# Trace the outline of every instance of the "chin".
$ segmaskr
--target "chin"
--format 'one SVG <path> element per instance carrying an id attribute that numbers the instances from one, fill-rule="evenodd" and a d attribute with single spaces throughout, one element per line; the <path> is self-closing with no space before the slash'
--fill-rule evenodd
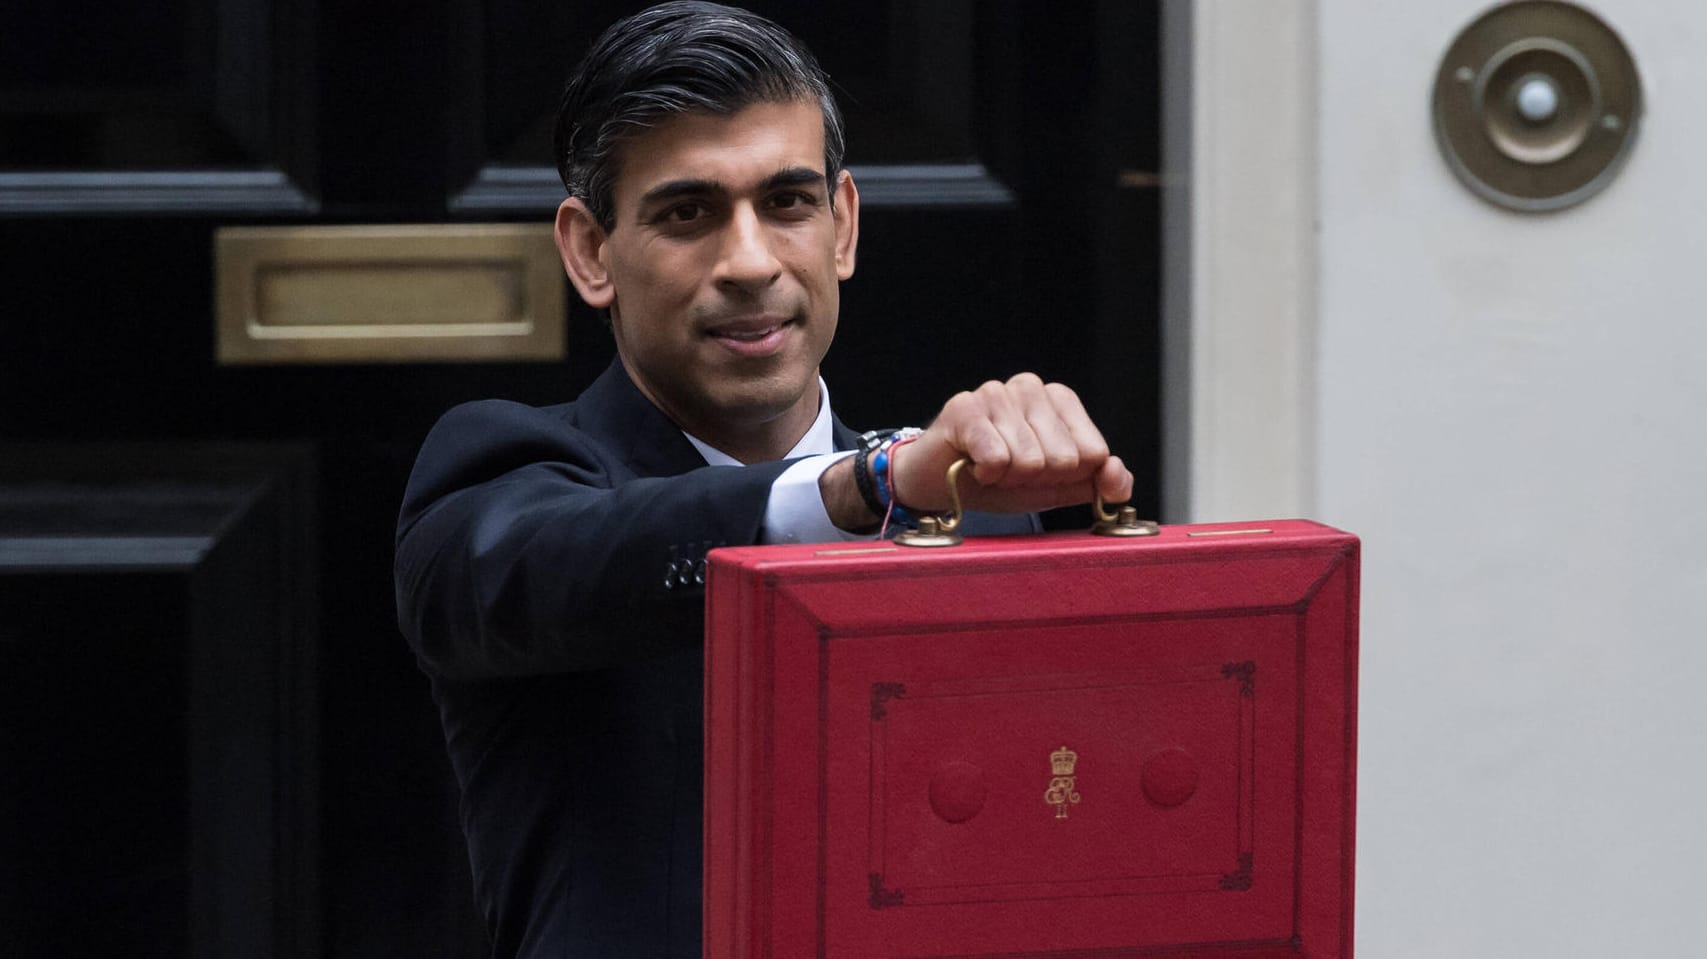
<path id="1" fill-rule="evenodd" d="M 802 380 L 791 379 L 787 382 L 769 379 L 763 381 L 731 384 L 718 392 L 713 404 L 731 418 L 750 423 L 763 423 L 784 416 L 796 409 L 803 396 L 816 397 L 816 375 L 808 375 Z"/>

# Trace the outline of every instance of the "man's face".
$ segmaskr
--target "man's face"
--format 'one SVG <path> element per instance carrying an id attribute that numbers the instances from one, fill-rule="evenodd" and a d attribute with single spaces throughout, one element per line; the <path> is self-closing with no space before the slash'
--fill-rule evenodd
<path id="1" fill-rule="evenodd" d="M 589 226 L 603 283 L 576 283 L 592 306 L 608 306 L 618 353 L 638 387 L 680 426 L 732 454 L 762 436 L 792 444 L 817 415 L 817 369 L 834 336 L 839 306 L 838 282 L 853 273 L 858 201 L 850 177 L 842 173 L 833 205 L 825 178 L 822 116 L 815 102 L 759 103 L 729 116 L 690 114 L 675 117 L 621 143 L 613 195 L 615 224 L 608 233 Z"/>

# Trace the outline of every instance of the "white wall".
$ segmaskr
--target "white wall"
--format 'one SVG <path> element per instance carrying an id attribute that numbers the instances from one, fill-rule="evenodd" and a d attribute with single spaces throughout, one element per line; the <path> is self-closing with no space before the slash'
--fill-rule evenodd
<path id="1" fill-rule="evenodd" d="M 1707 229 L 1707 5 L 1694 0 L 1605 0 L 1596 6 L 1632 49 L 1644 79 L 1647 110 L 1631 161 L 1607 192 L 1566 213 L 1511 215 L 1475 199 L 1449 174 L 1432 140 L 1428 96 L 1440 54 L 1486 4 L 1467 0 L 1321 0 L 1284 4 L 1315 31 L 1286 55 L 1315 66 L 1314 162 L 1280 170 L 1278 189 L 1314 197 L 1317 241 L 1302 259 L 1315 313 L 1298 320 L 1258 312 L 1193 316 L 1225 341 L 1244 328 L 1272 337 L 1275 323 L 1314 354 L 1298 394 L 1313 403 L 1313 427 L 1270 467 L 1313 496 L 1292 503 L 1364 537 L 1357 951 L 1364 957 L 1701 956 L 1700 875 L 1707 856 Z M 1235 478 L 1251 471 L 1235 457 L 1193 477 L 1192 517 L 1248 515 Z M 1276 380 L 1253 387 L 1196 382 L 1219 413 L 1263 420 Z M 1211 193 L 1223 178 L 1275 173 L 1260 157 L 1221 169 L 1196 156 L 1192 169 Z M 1198 36 L 1196 53 L 1267 55 L 1249 37 Z M 1194 448 L 1225 449 L 1225 431 L 1193 414 Z M 1198 263 L 1195 282 L 1218 288 L 1240 280 Z M 1201 102 L 1197 123 L 1231 109 Z M 1195 210 L 1199 230 L 1231 230 Z M 1195 7 L 1241 8 L 1241 0 L 1206 0 Z"/>

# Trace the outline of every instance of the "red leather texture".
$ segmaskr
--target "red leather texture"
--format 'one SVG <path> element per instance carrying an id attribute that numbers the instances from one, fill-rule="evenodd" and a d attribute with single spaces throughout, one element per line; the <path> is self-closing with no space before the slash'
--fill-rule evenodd
<path id="1" fill-rule="evenodd" d="M 705 955 L 714 959 L 926 959 L 1351 956 L 1359 541 L 1315 522 L 1288 521 L 1165 527 L 1157 537 L 1124 539 L 1069 533 L 967 540 L 962 546 L 921 550 L 887 543 L 718 549 L 708 559 L 705 835 Z"/>

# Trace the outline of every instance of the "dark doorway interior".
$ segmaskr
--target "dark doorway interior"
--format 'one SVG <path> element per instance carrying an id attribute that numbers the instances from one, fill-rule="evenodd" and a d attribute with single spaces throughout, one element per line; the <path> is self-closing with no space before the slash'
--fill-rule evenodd
<path id="1" fill-rule="evenodd" d="M 6 910 L 34 871 L 109 847 L 144 864 L 102 880 L 155 922 L 95 932 L 74 921 L 19 922 L 0 911 L 0 954 L 149 955 L 152 940 L 184 945 L 170 954 L 210 954 L 193 918 L 209 864 L 192 855 L 198 829 L 192 749 L 226 723 L 280 723 L 246 732 L 285 745 L 246 775 L 276 809 L 261 842 L 290 862 L 267 873 L 277 911 L 237 911 L 276 955 L 463 956 L 483 954 L 435 712 L 392 618 L 389 545 L 400 490 L 421 437 L 441 411 L 464 399 L 498 396 L 542 404 L 571 397 L 611 359 L 600 321 L 577 302 L 568 309 L 568 357 L 560 363 L 222 367 L 214 361 L 212 232 L 225 225 L 547 220 L 560 195 L 544 146 L 562 74 L 601 27 L 639 5 L 608 0 L 546 4 L 483 0 L 336 4 L 297 0 L 183 0 L 137 7 L 67 0 L 0 11 L 0 406 L 0 451 L 29 483 L 132 483 L 138 471 L 190 490 L 205 481 L 209 458 L 254 466 L 254 448 L 291 451 L 258 474 L 307 498 L 250 523 L 307 582 L 276 595 L 294 629 L 276 637 L 307 682 L 266 715 L 196 712 L 185 664 L 208 617 L 250 617 L 268 565 L 235 563 L 238 579 L 196 594 L 199 563 L 144 572 L 0 565 L 0 650 L 10 682 L 32 683 L 29 716 L 7 716 L 7 747 L 44 772 L 0 785 L 19 857 L 0 867 Z M 825 371 L 844 421 L 860 426 L 922 421 L 952 391 L 1028 368 L 1076 385 L 1138 475 L 1140 513 L 1157 513 L 1159 197 L 1152 177 L 1160 158 L 1157 3 L 942 0 L 829 4 L 781 0 L 751 4 L 801 33 L 845 91 L 851 161 L 866 197 L 859 274 L 845 289 L 842 332 Z M 75 848 L 23 833 L 46 788 L 75 790 L 64 756 L 131 783 L 154 803 L 125 821 L 96 803 Z M 128 740 L 104 738 L 47 709 L 61 687 L 101 701 Z M 0 543 L 40 537 L 40 510 L 60 510 L 60 533 L 90 517 L 48 497 L 18 508 Z"/>

